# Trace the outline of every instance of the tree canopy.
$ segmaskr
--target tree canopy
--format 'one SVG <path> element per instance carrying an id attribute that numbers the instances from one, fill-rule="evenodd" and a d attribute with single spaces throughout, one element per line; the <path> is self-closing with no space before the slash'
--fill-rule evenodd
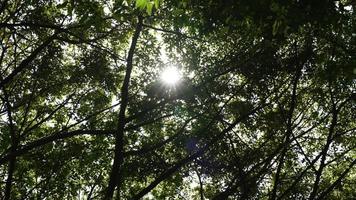
<path id="1" fill-rule="evenodd" d="M 350 0 L 109 0 L 5 0 L 0 3 L 0 70 L 0 197 L 5 200 L 14 199 L 212 199 L 264 199 L 268 200 L 297 199 L 319 200 L 324 199 L 356 199 L 356 171 L 356 4 Z M 180 73 L 175 77 L 167 76 L 166 69 L 174 69 L 172 73 Z"/>

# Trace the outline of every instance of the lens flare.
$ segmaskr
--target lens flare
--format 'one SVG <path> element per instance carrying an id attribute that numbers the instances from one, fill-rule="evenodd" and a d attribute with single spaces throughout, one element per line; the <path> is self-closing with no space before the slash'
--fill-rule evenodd
<path id="1" fill-rule="evenodd" d="M 168 68 L 164 69 L 161 75 L 161 79 L 165 84 L 170 85 L 176 85 L 179 81 L 181 79 L 181 75 L 179 71 L 176 67 L 170 66 L 172 67 L 166 67 Z"/>

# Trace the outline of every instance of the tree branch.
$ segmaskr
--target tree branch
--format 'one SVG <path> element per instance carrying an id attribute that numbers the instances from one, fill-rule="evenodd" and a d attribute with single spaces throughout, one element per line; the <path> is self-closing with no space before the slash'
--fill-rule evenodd
<path id="1" fill-rule="evenodd" d="M 144 27 L 152 29 L 158 31 L 162 32 L 176 35 L 186 38 L 195 40 L 204 41 L 203 39 L 196 37 L 189 36 L 180 32 L 169 30 L 164 29 L 160 28 L 145 24 L 143 24 Z"/>
<path id="2" fill-rule="evenodd" d="M 263 104 L 253 109 L 248 113 L 238 118 L 225 129 L 214 137 L 212 139 L 209 143 L 205 145 L 194 153 L 181 160 L 161 174 L 152 182 L 145 188 L 131 198 L 129 199 L 135 200 L 139 200 L 153 189 L 160 183 L 168 178 L 180 169 L 180 168 L 196 159 L 197 158 L 203 155 L 211 146 L 222 138 L 225 134 L 229 132 L 239 123 L 263 108 L 268 105 L 267 104 Z"/>
<path id="3" fill-rule="evenodd" d="M 5 78 L 0 82 L 0 88 L 2 88 L 11 81 L 12 81 L 12 79 L 22 71 L 27 68 L 28 68 L 30 63 L 34 60 L 39 53 L 43 50 L 56 38 L 58 33 L 57 32 L 48 38 L 39 46 L 25 59 Z"/>
<path id="4" fill-rule="evenodd" d="M 113 135 L 114 131 L 112 130 L 74 130 L 76 131 L 63 132 L 59 132 L 55 134 L 45 137 L 42 138 L 22 146 L 19 146 L 16 150 L 5 155 L 1 158 L 0 159 L 0 165 L 4 164 L 7 161 L 12 157 L 14 157 L 22 155 L 33 149 L 44 145 L 55 141 L 75 136 L 80 135 Z"/>
<path id="5" fill-rule="evenodd" d="M 118 124 L 118 128 L 117 132 L 115 136 L 115 145 L 114 160 L 111 171 L 109 177 L 109 181 L 106 193 L 104 199 L 108 200 L 112 199 L 115 188 L 117 185 L 118 195 L 118 200 L 120 197 L 120 186 L 123 179 L 123 175 L 121 172 L 121 167 L 123 163 L 124 159 L 123 153 L 124 145 L 124 128 L 126 124 L 126 119 L 125 114 L 128 103 L 128 92 L 133 64 L 133 58 L 135 51 L 136 46 L 140 33 L 142 29 L 143 17 L 139 15 L 138 20 L 132 40 L 127 59 L 126 71 L 124 80 L 123 84 L 121 88 L 121 102 L 119 114 Z"/>
<path id="6" fill-rule="evenodd" d="M 344 172 L 340 175 L 338 179 L 324 191 L 321 193 L 317 199 L 318 200 L 320 200 L 325 199 L 326 195 L 328 195 L 337 185 L 341 183 L 342 179 L 346 176 L 353 167 L 355 164 L 356 166 L 356 159 L 353 160 L 353 161 Z"/>

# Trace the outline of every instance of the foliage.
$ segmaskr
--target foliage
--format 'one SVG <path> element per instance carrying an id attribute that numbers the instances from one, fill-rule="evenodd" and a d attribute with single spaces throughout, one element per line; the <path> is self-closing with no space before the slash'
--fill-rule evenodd
<path id="1" fill-rule="evenodd" d="M 134 0 L 80 0 L 45 1 L 39 0 L 16 1 L 10 0 L 0 3 L 0 64 L 0 196 L 4 199 L 246 199 L 355 199 L 356 131 L 356 81 L 356 17 L 354 1 L 282 0 Z M 160 80 L 160 72 L 172 64 L 181 70 L 182 78 L 176 85 L 167 85 Z"/>

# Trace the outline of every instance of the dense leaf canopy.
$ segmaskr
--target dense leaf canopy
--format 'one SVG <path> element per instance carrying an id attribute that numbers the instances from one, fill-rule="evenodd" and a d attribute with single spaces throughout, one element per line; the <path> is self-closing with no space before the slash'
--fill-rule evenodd
<path id="1" fill-rule="evenodd" d="M 111 0 L 5 0 L 0 3 L 0 191 L 1 199 L 220 199 L 356 199 L 356 170 L 356 4 L 351 0 Z M 168 67 L 180 72 L 180 77 L 174 85 L 162 81 L 161 74 Z"/>

